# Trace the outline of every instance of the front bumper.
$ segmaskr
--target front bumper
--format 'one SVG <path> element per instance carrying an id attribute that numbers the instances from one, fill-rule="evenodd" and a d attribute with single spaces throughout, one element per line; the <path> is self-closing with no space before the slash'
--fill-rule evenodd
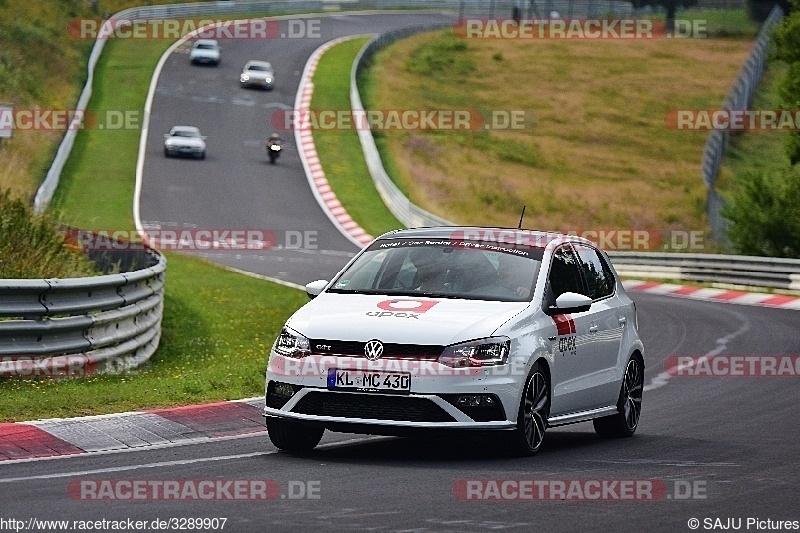
<path id="1" fill-rule="evenodd" d="M 219 63 L 219 57 L 201 56 L 195 56 L 190 58 L 191 61 L 195 63 L 214 64 Z"/>
<path id="2" fill-rule="evenodd" d="M 250 78 L 249 80 L 240 81 L 243 85 L 247 86 L 251 86 L 260 87 L 271 89 L 274 85 L 274 81 L 267 82 L 266 80 L 254 78 Z"/>
<path id="3" fill-rule="evenodd" d="M 174 155 L 194 156 L 202 154 L 205 150 L 203 148 L 186 146 L 165 146 L 165 150 Z"/>
<path id="4" fill-rule="evenodd" d="M 506 430 L 515 428 L 524 378 L 511 371 L 504 372 L 498 367 L 473 368 L 459 375 L 452 368 L 444 367 L 434 362 L 411 372 L 411 391 L 402 393 L 373 390 L 338 390 L 327 387 L 327 369 L 332 368 L 347 368 L 352 364 L 345 358 L 308 356 L 318 360 L 304 363 L 283 357 L 272 352 L 266 378 L 265 416 L 284 418 L 337 430 L 381 434 L 397 434 L 390 429 L 483 430 Z M 478 405 L 464 401 L 479 396 L 482 402 Z"/>

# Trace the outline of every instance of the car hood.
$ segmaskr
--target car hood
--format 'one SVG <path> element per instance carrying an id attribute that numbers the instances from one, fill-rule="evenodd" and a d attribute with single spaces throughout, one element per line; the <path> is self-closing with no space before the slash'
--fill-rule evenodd
<path id="1" fill-rule="evenodd" d="M 530 302 L 507 302 L 436 298 L 391 297 L 384 295 L 368 295 L 329 293 L 322 293 L 295 313 L 286 324 L 308 338 L 365 342 L 372 339 L 378 339 L 385 343 L 395 343 L 437 345 L 447 345 L 492 335 L 500 326 L 527 307 Z"/>
<path id="2" fill-rule="evenodd" d="M 194 49 L 189 53 L 193 57 L 207 57 L 214 58 L 219 57 L 220 53 L 218 50 L 200 49 Z"/>
<path id="3" fill-rule="evenodd" d="M 172 137 L 167 139 L 166 139 L 165 143 L 169 146 L 182 146 L 202 148 L 205 147 L 205 141 L 201 139 L 197 138 L 187 137 Z"/>
<path id="4" fill-rule="evenodd" d="M 242 75 L 247 75 L 249 78 L 254 79 L 252 78 L 260 79 L 273 78 L 273 72 L 259 71 L 244 71 Z"/>

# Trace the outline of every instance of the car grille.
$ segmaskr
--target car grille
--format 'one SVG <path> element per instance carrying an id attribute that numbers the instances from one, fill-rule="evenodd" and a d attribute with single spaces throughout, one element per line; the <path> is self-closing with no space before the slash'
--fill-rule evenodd
<path id="1" fill-rule="evenodd" d="M 429 399 L 365 394 L 310 392 L 303 397 L 291 411 L 298 413 L 321 416 L 415 422 L 455 422 L 454 418 Z"/>
<path id="2" fill-rule="evenodd" d="M 437 360 L 443 351 L 445 347 L 440 345 L 424 345 L 389 343 L 384 343 L 383 359 L 404 359 Z M 364 357 L 365 342 L 355 341 L 344 341 L 334 340 L 312 339 L 310 343 L 313 355 L 339 355 L 357 357 Z"/>

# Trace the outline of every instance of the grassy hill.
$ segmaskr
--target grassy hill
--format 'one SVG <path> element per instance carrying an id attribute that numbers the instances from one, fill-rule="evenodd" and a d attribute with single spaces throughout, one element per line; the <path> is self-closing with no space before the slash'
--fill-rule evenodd
<path id="1" fill-rule="evenodd" d="M 74 108 L 86 79 L 86 62 L 94 41 L 73 38 L 67 30 L 71 20 L 82 18 L 96 18 L 115 13 L 125 8 L 139 5 L 171 3 L 175 1 L 117 0 L 0 0 L 0 103 L 13 105 L 17 110 L 38 108 L 47 109 L 69 110 Z M 30 200 L 44 177 L 64 132 L 40 130 L 16 131 L 12 139 L 3 141 L 0 147 L 0 191 L 7 190 L 15 197 Z"/>
<path id="2" fill-rule="evenodd" d="M 704 229 L 705 189 L 700 177 L 701 156 L 707 132 L 669 129 L 664 116 L 677 109 L 712 109 L 720 107 L 749 51 L 753 36 L 730 38 L 635 40 L 531 40 L 463 39 L 446 30 L 412 37 L 380 52 L 366 83 L 369 109 L 475 109 L 488 119 L 496 112 L 523 111 L 525 119 L 520 129 L 480 129 L 468 131 L 422 131 L 394 130 L 381 133 L 378 139 L 393 177 L 418 205 L 451 220 L 465 224 L 516 225 L 522 205 L 527 204 L 526 225 L 543 229 L 578 230 L 591 228 Z"/>

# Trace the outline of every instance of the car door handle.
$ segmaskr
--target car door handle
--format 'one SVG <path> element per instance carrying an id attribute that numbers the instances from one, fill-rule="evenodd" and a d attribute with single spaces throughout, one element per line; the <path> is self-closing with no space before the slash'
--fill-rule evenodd
<path id="1" fill-rule="evenodd" d="M 594 325 L 589 327 L 589 332 L 592 333 L 596 333 L 598 330 L 599 329 L 598 326 Z"/>
<path id="2" fill-rule="evenodd" d="M 620 317 L 618 320 L 619 324 L 622 325 L 626 324 L 627 320 L 626 317 Z"/>

